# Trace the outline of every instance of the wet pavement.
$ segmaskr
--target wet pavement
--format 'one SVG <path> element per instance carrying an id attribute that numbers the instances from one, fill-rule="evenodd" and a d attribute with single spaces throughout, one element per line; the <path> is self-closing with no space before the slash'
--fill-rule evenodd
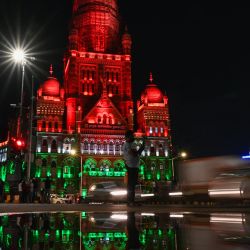
<path id="1" fill-rule="evenodd" d="M 99 249 L 112 250 L 116 249 L 120 250 L 125 249 L 146 249 L 151 250 L 158 249 L 179 250 L 177 249 L 194 250 L 206 250 L 217 249 L 221 250 L 234 249 L 241 250 L 250 249 L 250 214 L 243 212 L 191 212 L 189 211 L 181 212 L 181 210 L 173 212 L 155 212 L 142 209 L 122 209 L 122 205 L 120 205 L 120 210 L 98 211 L 77 211 L 29 212 L 25 213 L 7 212 L 0 212 L 0 249 L 68 249 L 95 250 Z"/>

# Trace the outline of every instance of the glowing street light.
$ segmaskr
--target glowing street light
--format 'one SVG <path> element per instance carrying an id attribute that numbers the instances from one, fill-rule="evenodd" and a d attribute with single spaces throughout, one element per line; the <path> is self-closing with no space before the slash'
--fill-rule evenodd
<path id="1" fill-rule="evenodd" d="M 77 154 L 77 151 L 74 149 L 73 148 L 70 152 L 71 155 L 80 157 L 80 172 L 81 172 L 80 178 L 79 191 L 81 197 L 82 195 L 82 184 L 83 176 L 82 178 L 83 166 L 83 160 L 82 155 Z"/>
<path id="2" fill-rule="evenodd" d="M 187 153 L 185 152 L 181 152 L 180 155 L 181 158 L 186 158 L 187 157 Z"/>
<path id="3" fill-rule="evenodd" d="M 18 63 L 23 64 L 25 61 L 26 54 L 25 53 L 22 49 L 16 49 L 12 52 L 12 56 L 15 62 Z"/>

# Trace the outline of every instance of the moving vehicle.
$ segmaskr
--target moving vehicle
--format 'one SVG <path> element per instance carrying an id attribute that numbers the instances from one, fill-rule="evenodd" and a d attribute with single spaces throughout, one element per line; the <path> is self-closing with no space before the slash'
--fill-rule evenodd
<path id="1" fill-rule="evenodd" d="M 75 203 L 75 199 L 74 194 L 67 194 L 63 195 L 55 194 L 50 194 L 50 203 L 56 204 L 71 203 Z"/>
<path id="2" fill-rule="evenodd" d="M 185 199 L 185 198 L 198 200 L 231 199 L 250 199 L 250 167 L 249 163 L 236 156 L 219 156 L 215 157 L 200 158 L 184 161 L 178 165 L 177 173 L 178 179 L 178 184 L 175 188 L 174 192 L 169 193 L 170 196 L 181 199 Z"/>
<path id="3" fill-rule="evenodd" d="M 220 174 L 214 179 L 209 183 L 209 189 L 208 191 L 210 198 L 217 200 L 220 199 L 237 199 L 250 200 L 250 169 L 236 169 L 238 170 L 224 172 Z"/>
<path id="4" fill-rule="evenodd" d="M 91 202 L 95 201 L 110 202 L 126 202 L 127 198 L 127 187 L 124 183 L 113 181 L 110 181 L 106 182 L 100 182 L 91 184 L 88 190 L 87 196 L 85 198 L 81 198 L 80 202 Z M 136 186 L 135 195 L 135 200 L 138 201 L 143 201 L 148 200 L 154 197 L 154 194 L 150 188 L 143 185 L 138 185 Z"/>

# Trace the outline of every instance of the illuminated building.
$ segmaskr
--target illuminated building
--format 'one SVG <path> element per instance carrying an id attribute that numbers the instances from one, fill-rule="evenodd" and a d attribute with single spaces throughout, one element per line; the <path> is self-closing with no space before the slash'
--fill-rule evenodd
<path id="1" fill-rule="evenodd" d="M 64 79 L 61 85 L 53 75 L 52 65 L 50 69 L 50 75 L 37 91 L 36 114 L 37 119 L 36 134 L 37 138 L 35 167 L 33 167 L 31 175 L 43 180 L 49 175 L 53 182 L 52 191 L 59 192 L 75 193 L 79 192 L 79 176 L 83 175 L 81 186 L 83 194 L 86 194 L 86 189 L 93 181 L 114 180 L 125 181 L 126 171 L 123 159 L 122 147 L 125 141 L 124 134 L 127 129 L 134 129 L 134 116 L 137 117 L 138 129 L 136 133 L 137 142 L 141 143 L 142 136 L 146 138 L 146 146 L 141 163 L 141 179 L 145 181 L 169 181 L 172 177 L 171 166 L 169 166 L 170 148 L 170 137 L 168 103 L 168 99 L 154 83 L 151 74 L 150 83 L 146 87 L 137 103 L 137 110 L 132 97 L 131 66 L 131 53 L 132 39 L 126 27 L 122 27 L 119 20 L 117 0 L 74 0 L 73 9 L 68 38 L 68 46 L 64 56 Z M 77 150 L 77 156 L 69 155 L 72 149 Z M 81 174 L 80 159 L 83 163 Z"/>

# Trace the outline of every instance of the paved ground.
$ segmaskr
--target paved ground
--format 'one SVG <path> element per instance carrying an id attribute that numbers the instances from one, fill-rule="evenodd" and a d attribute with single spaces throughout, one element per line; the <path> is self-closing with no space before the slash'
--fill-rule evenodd
<path id="1" fill-rule="evenodd" d="M 250 207 L 219 207 L 191 206 L 169 205 L 145 205 L 139 206 L 129 207 L 125 204 L 118 204 L 120 205 L 114 204 L 12 204 L 6 203 L 8 204 L 0 204 L 0 213 L 7 213 L 40 212 L 45 212 L 68 211 L 75 211 L 98 212 L 123 211 L 133 211 L 144 212 L 157 213 L 180 212 L 194 212 L 199 213 L 222 212 L 241 212 L 243 213 L 250 212 Z"/>

